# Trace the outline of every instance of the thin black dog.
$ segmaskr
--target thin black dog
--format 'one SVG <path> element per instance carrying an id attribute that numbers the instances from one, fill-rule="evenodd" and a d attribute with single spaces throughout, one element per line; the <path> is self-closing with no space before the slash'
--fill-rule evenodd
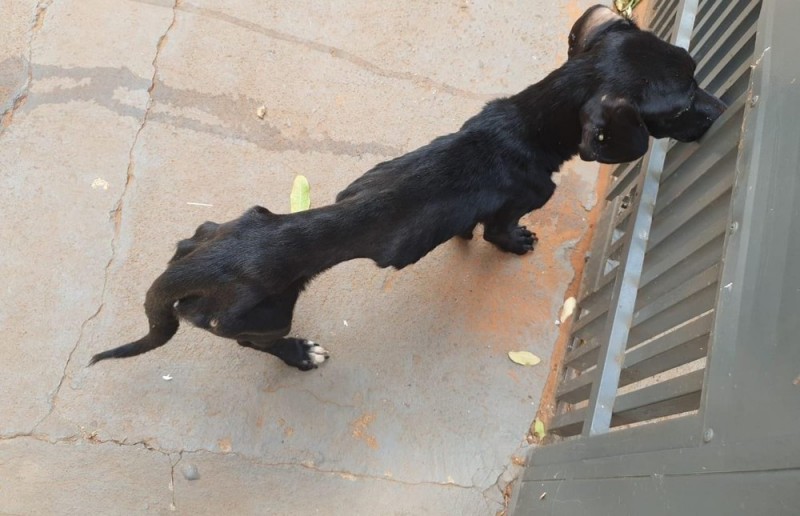
<path id="1" fill-rule="evenodd" d="M 687 51 L 668 44 L 600 5 L 589 9 L 572 27 L 568 61 L 540 82 L 511 97 L 491 101 L 455 133 L 437 138 L 422 148 L 376 166 L 339 193 L 335 204 L 295 214 L 279 215 L 257 205 L 237 219 L 223 224 L 205 222 L 190 239 L 180 241 L 166 271 L 149 288 L 144 307 L 151 326 L 148 335 L 139 340 L 95 355 L 90 362 L 137 355 L 164 345 L 177 331 L 180 317 L 221 337 L 235 339 L 241 345 L 265 351 L 302 370 L 312 369 L 328 358 L 327 350 L 306 339 L 287 338 L 297 298 L 311 278 L 342 261 L 369 257 L 380 267 L 406 268 L 452 237 L 471 238 L 476 223 L 484 224 L 484 238 L 502 250 L 520 255 L 532 250 L 537 236 L 518 223 L 521 216 L 544 205 L 556 189 L 550 175 L 577 153 L 585 160 L 616 163 L 634 160 L 646 152 L 650 136 L 692 141 L 700 138 L 724 109 L 723 103 L 698 87 L 693 75 L 695 64 Z"/>

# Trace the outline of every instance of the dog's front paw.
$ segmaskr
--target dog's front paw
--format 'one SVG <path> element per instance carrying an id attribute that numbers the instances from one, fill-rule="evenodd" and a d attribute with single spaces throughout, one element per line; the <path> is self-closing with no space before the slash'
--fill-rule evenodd
<path id="1" fill-rule="evenodd" d="M 508 250 L 511 252 L 521 255 L 533 250 L 538 240 L 536 234 L 529 230 L 524 226 L 518 226 L 510 232 L 510 244 Z"/>
<path id="2" fill-rule="evenodd" d="M 536 234 L 530 231 L 524 226 L 516 226 L 508 232 L 496 234 L 491 232 L 485 233 L 484 238 L 495 245 L 502 250 L 516 254 L 523 255 L 533 250 L 538 240 Z"/>

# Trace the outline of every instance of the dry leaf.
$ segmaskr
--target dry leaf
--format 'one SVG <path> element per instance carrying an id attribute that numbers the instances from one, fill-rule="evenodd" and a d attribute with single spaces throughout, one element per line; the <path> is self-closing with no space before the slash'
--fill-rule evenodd
<path id="1" fill-rule="evenodd" d="M 541 362 L 541 358 L 530 352 L 526 351 L 512 351 L 508 353 L 508 357 L 514 362 L 520 365 L 527 366 L 533 366 L 538 364 Z"/>
<path id="2" fill-rule="evenodd" d="M 263 119 L 265 116 L 267 111 L 266 106 L 262 105 L 257 109 L 256 114 L 259 119 Z"/>
<path id="3" fill-rule="evenodd" d="M 573 297 L 569 297 L 564 303 L 562 307 L 560 312 L 559 319 L 560 323 L 566 322 L 568 318 L 572 315 L 576 306 L 576 299 Z"/>
<path id="4" fill-rule="evenodd" d="M 294 180 L 292 190 L 290 196 L 290 211 L 293 213 L 308 210 L 310 206 L 310 186 L 305 176 L 297 175 Z"/>

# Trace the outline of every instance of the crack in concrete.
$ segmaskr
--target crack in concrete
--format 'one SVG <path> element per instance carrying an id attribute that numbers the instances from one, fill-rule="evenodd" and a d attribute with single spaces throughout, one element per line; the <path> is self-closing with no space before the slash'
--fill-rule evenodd
<path id="1" fill-rule="evenodd" d="M 104 279 L 100 297 L 100 303 L 96 311 L 87 318 L 81 325 L 79 335 L 68 356 L 59 382 L 49 396 L 49 411 L 34 424 L 29 434 L 32 435 L 36 430 L 55 410 L 57 400 L 64 383 L 75 352 L 83 338 L 86 326 L 98 316 L 104 308 L 110 269 L 117 256 L 120 232 L 121 214 L 125 199 L 134 175 L 134 153 L 140 135 L 148 120 L 153 103 L 153 93 L 157 80 L 158 70 L 157 61 L 166 41 L 167 36 L 175 24 L 177 12 L 180 0 L 176 0 L 173 9 L 173 13 L 171 21 L 165 32 L 161 35 L 156 45 L 156 51 L 152 62 L 153 74 L 148 91 L 148 99 L 142 121 L 133 139 L 128 156 L 126 183 L 113 211 L 114 225 L 114 230 L 111 242 L 111 255 L 104 269 Z M 41 27 L 46 9 L 53 2 L 51 0 L 37 7 L 37 13 L 33 28 Z M 29 59 L 29 70 L 32 70 L 32 63 Z"/>
<path id="2" fill-rule="evenodd" d="M 174 511 L 177 510 L 176 500 L 175 495 L 175 468 L 178 463 L 182 460 L 183 456 L 183 452 L 182 451 L 178 453 L 178 458 L 173 461 L 171 459 L 171 465 L 170 478 L 169 489 L 171 493 L 171 497 L 170 510 Z M 172 459 L 172 457 L 169 458 Z"/>
<path id="3" fill-rule="evenodd" d="M 175 482 L 175 469 L 181 461 L 191 455 L 200 454 L 207 454 L 217 456 L 233 457 L 257 466 L 270 467 L 289 467 L 300 468 L 322 474 L 335 475 L 348 480 L 363 479 L 384 481 L 409 486 L 433 486 L 473 490 L 481 490 L 480 486 L 459 484 L 454 482 L 439 482 L 428 480 L 415 482 L 384 476 L 353 472 L 346 470 L 327 469 L 321 468 L 309 462 L 269 462 L 256 459 L 238 452 L 223 452 L 204 448 L 171 450 L 163 448 L 146 439 L 129 442 L 125 439 L 105 438 L 100 438 L 93 432 L 87 433 L 84 429 L 81 434 L 76 434 L 61 438 L 54 439 L 45 434 L 32 433 L 18 434 L 0 438 L 0 442 L 18 439 L 32 439 L 51 444 L 73 444 L 80 441 L 95 444 L 111 444 L 123 447 L 137 448 L 161 454 L 171 459 L 174 454 L 178 454 L 178 459 L 171 462 L 171 478 L 170 485 L 173 492 L 173 507 L 175 502 L 174 494 Z"/>
<path id="4" fill-rule="evenodd" d="M 123 190 L 113 211 L 114 227 L 114 235 L 112 241 L 112 263 L 116 255 L 121 226 L 123 208 L 128 195 L 130 186 L 135 178 L 135 160 L 134 155 L 141 134 L 150 118 L 154 101 L 153 92 L 156 86 L 158 79 L 158 59 L 167 41 L 168 35 L 175 25 L 178 10 L 181 0 L 175 0 L 172 9 L 172 18 L 169 25 L 157 42 L 155 55 L 152 61 L 153 73 L 150 84 L 147 90 L 148 97 L 141 123 L 134 136 L 128 155 L 128 164 L 126 172 L 126 180 Z"/>
<path id="5" fill-rule="evenodd" d="M 78 337 L 75 343 L 69 353 L 62 372 L 62 375 L 58 383 L 48 396 L 48 402 L 49 408 L 46 414 L 35 423 L 32 428 L 31 433 L 35 432 L 38 426 L 44 422 L 55 410 L 56 401 L 62 387 L 66 378 L 68 369 L 74 354 L 83 337 L 86 326 L 99 315 L 104 307 L 104 301 L 102 301 L 106 289 L 107 277 L 106 273 L 102 290 L 101 299 L 101 303 L 95 312 L 86 319 L 81 325 Z M 110 260 L 106 267 L 107 270 Z"/>
<path id="6" fill-rule="evenodd" d="M 54 0 L 39 1 L 37 4 L 34 13 L 31 25 L 28 43 L 27 74 L 25 82 L 15 96 L 11 106 L 0 115 L 0 135 L 10 126 L 18 110 L 26 103 L 33 80 L 33 44 L 35 35 L 43 25 L 47 10 Z"/>
<path id="7" fill-rule="evenodd" d="M 272 394 L 285 389 L 291 389 L 296 392 L 301 392 L 305 393 L 317 401 L 322 404 L 332 405 L 341 408 L 355 409 L 356 405 L 352 404 L 347 404 L 324 398 L 320 396 L 310 389 L 294 385 L 285 385 L 281 384 L 276 386 L 266 388 L 265 392 Z"/>
<path id="8" fill-rule="evenodd" d="M 273 39 L 301 46 L 308 50 L 325 54 L 335 59 L 340 59 L 348 62 L 375 75 L 392 79 L 407 81 L 419 87 L 436 91 L 441 91 L 455 97 L 459 97 L 486 102 L 486 101 L 507 95 L 503 93 L 485 94 L 473 92 L 445 83 L 417 73 L 386 69 L 366 59 L 347 50 L 265 27 L 249 21 L 217 11 L 186 2 L 177 7 L 181 10 L 190 13 L 218 20 Z M 160 5 L 156 0 L 136 0 L 135 1 L 151 5 Z"/>
<path id="9" fill-rule="evenodd" d="M 322 474 L 335 475 L 348 480 L 362 479 L 377 480 L 395 483 L 408 486 L 421 486 L 425 485 L 473 490 L 478 490 L 480 486 L 458 484 L 454 482 L 421 481 L 415 482 L 404 480 L 386 476 L 374 475 L 363 473 L 355 473 L 347 470 L 325 469 L 317 466 L 310 462 L 267 462 L 235 452 L 221 452 L 213 450 L 201 449 L 194 450 L 185 450 L 181 451 L 182 458 L 183 456 L 206 453 L 219 456 L 232 456 L 254 465 L 268 467 L 289 467 L 300 468 Z"/>

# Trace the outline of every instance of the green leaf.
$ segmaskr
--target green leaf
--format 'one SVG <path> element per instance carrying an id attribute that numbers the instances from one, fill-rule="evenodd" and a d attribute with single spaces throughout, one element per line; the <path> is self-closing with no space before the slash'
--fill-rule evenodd
<path id="1" fill-rule="evenodd" d="M 308 181 L 304 175 L 297 175 L 294 180 L 290 197 L 290 211 L 293 213 L 308 210 L 310 206 L 310 186 Z"/>
<path id="2" fill-rule="evenodd" d="M 534 436 L 540 439 L 546 436 L 546 432 L 545 427 L 543 422 L 537 418 L 536 418 L 534 422 L 534 433 L 533 431 Z"/>

